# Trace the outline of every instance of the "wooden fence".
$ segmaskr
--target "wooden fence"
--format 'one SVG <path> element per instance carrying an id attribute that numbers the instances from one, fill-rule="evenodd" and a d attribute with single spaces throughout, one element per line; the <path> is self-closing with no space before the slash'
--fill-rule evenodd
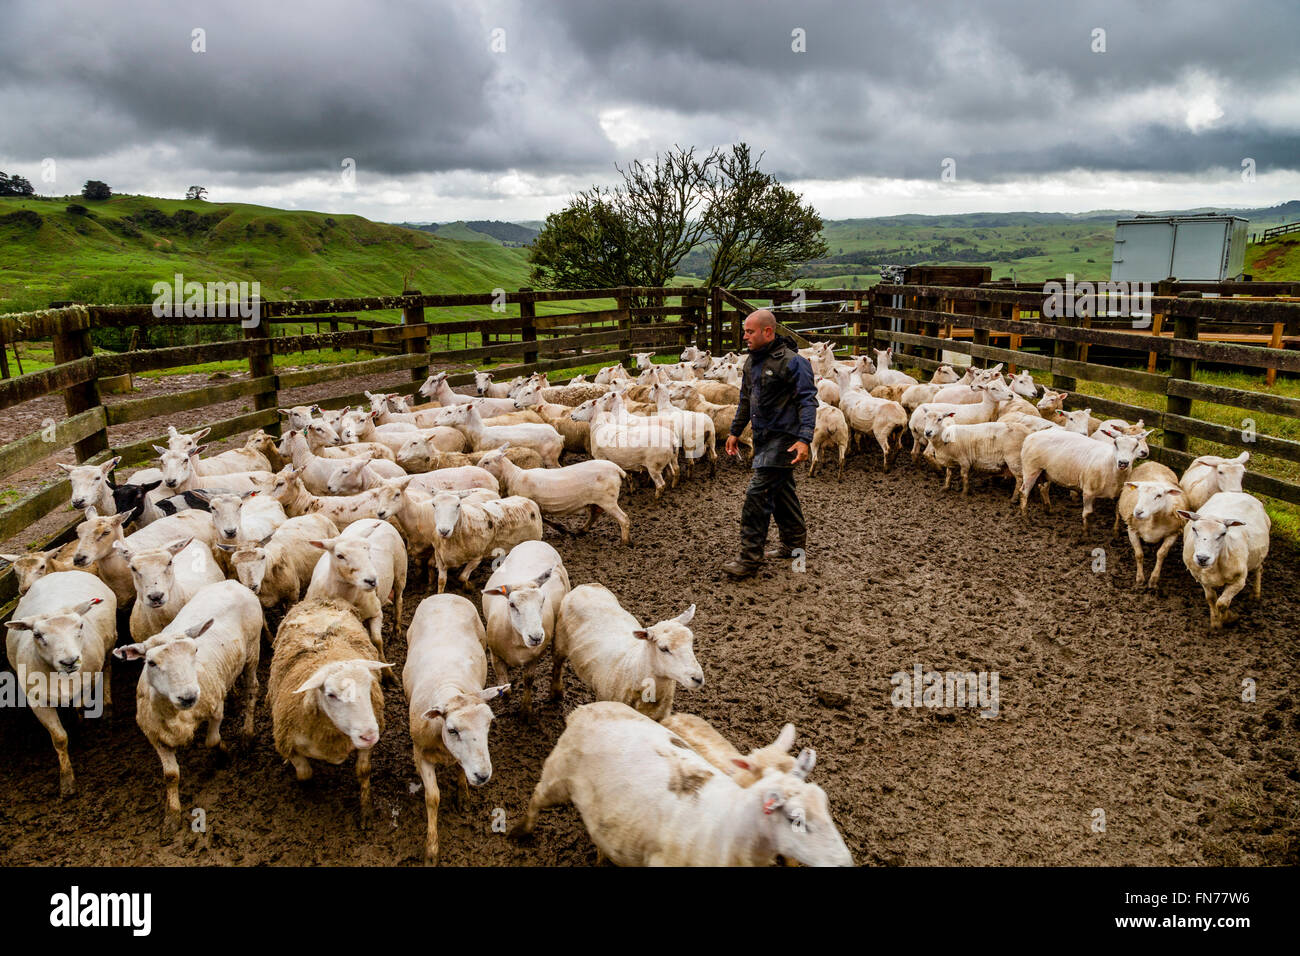
<path id="1" fill-rule="evenodd" d="M 291 390 L 338 381 L 340 393 L 317 403 L 329 408 L 365 402 L 344 383 L 362 376 L 408 372 L 408 380 L 384 390 L 413 394 L 433 366 L 470 369 L 488 359 L 514 360 L 504 373 L 556 372 L 610 361 L 629 361 L 634 347 L 671 354 L 692 343 L 720 353 L 742 349 L 742 317 L 757 306 L 774 305 L 785 331 L 801 343 L 823 339 L 852 352 L 893 344 L 897 364 L 929 371 L 941 364 L 945 352 L 1050 373 L 1052 385 L 1103 415 L 1139 419 L 1163 431 L 1163 442 L 1151 445 L 1153 457 L 1180 468 L 1190 461 L 1189 437 L 1300 463 L 1300 441 L 1196 419 L 1191 414 L 1193 400 L 1300 419 L 1300 400 L 1258 391 L 1209 385 L 1195 380 L 1198 362 L 1274 375 L 1300 373 L 1300 349 L 1300 327 L 1300 283 L 1160 284 L 1152 301 L 1150 328 L 1135 330 L 1130 318 L 1043 316 L 1043 287 L 990 282 L 970 286 L 911 283 L 861 290 L 634 288 L 430 295 L 410 291 L 394 296 L 261 303 L 259 321 L 247 328 L 223 316 L 154 316 L 151 306 L 77 306 L 0 317 L 0 342 L 53 340 L 55 366 L 0 381 L 0 411 L 43 396 L 61 394 L 67 416 L 0 448 L 0 479 L 33 467 L 72 447 L 78 462 L 97 463 L 119 454 L 127 466 L 151 460 L 169 415 L 247 398 L 251 410 L 207 423 L 213 442 L 259 428 L 278 431 L 278 407 L 292 403 Z M 104 403 L 99 379 L 223 360 L 247 362 L 248 377 L 165 395 Z M 165 327 L 223 325 L 235 336 L 223 341 L 112 353 L 94 353 L 89 333 L 96 328 Z M 62 479 L 0 509 L 0 542 L 68 506 L 70 485 Z M 297 370 L 277 369 L 275 360 L 322 348 L 352 348 L 382 357 Z M 1078 392 L 1082 380 L 1159 395 L 1162 408 L 1155 410 Z M 1251 470 L 1249 490 L 1300 504 L 1300 486 Z M 111 428 L 159 418 L 159 435 L 114 445 Z M 538 304 L 611 299 L 612 307 L 538 315 Z M 443 313 L 462 308 L 517 310 L 518 315 L 461 319 Z M 16 592 L 12 571 L 0 572 L 0 614 L 6 613 Z M 31 546 L 46 548 L 67 539 L 76 523 L 70 519 Z M 400 312 L 401 322 L 358 318 L 356 312 Z M 303 333 L 310 324 L 353 325 L 353 330 Z M 450 375 L 452 385 L 472 383 L 472 371 Z"/>

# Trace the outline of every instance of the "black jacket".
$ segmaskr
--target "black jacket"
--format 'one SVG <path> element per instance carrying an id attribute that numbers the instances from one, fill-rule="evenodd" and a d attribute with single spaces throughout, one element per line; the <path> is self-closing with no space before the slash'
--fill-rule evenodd
<path id="1" fill-rule="evenodd" d="M 798 353 L 795 342 L 779 334 L 767 347 L 756 352 L 750 352 L 744 363 L 738 408 L 729 433 L 739 437 L 748 422 L 753 424 L 755 445 L 778 437 L 812 444 L 818 400 L 811 363 Z"/>

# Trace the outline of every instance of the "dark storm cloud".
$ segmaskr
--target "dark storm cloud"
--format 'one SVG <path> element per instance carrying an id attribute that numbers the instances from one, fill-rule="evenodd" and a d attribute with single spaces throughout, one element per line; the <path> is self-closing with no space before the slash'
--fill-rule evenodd
<path id="1" fill-rule="evenodd" d="M 683 142 L 704 148 L 742 138 L 766 153 L 765 166 L 784 178 L 936 177 L 943 157 L 956 158 L 961 175 L 991 181 L 1086 167 L 1150 173 L 1234 169 L 1249 155 L 1264 169 L 1300 166 L 1300 81 L 1293 49 L 1300 7 L 1287 1 L 1229 5 L 1217 0 L 1069 5 L 1022 0 L 977 4 L 949 0 L 921 3 L 558 0 L 544 3 L 230 3 L 31 3 L 10 5 L 0 39 L 0 154 L 31 163 L 44 156 L 97 157 L 118 149 L 171 147 L 182 164 L 243 176 L 311 173 L 353 156 L 360 167 L 392 174 L 457 170 L 602 176 L 618 161 Z M 634 126 L 623 142 L 601 129 L 608 111 L 620 111 Z M 207 53 L 191 52 L 191 30 L 206 29 Z M 807 53 L 791 52 L 791 30 L 806 30 Z M 490 30 L 503 28 L 507 53 L 490 51 Z M 1106 53 L 1090 50 L 1096 27 L 1106 31 Z"/>

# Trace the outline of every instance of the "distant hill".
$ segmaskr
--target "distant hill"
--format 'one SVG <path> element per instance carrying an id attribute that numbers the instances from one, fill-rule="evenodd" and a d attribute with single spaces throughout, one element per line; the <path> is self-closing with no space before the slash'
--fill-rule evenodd
<path id="1" fill-rule="evenodd" d="M 474 242 L 493 242 L 507 246 L 524 246 L 530 244 L 537 236 L 538 230 L 515 223 L 502 221 L 462 221 L 447 223 L 400 223 L 404 227 L 434 234 L 444 238 Z"/>
<path id="2" fill-rule="evenodd" d="M 527 250 L 503 247 L 490 236 L 472 244 L 373 221 L 360 216 L 284 210 L 262 206 L 117 195 L 102 203 L 75 198 L 0 198 L 0 312 L 47 307 L 52 300 L 74 299 L 89 302 L 149 302 L 154 281 L 170 281 L 176 272 L 193 281 L 259 281 L 266 300 L 399 293 L 408 277 L 414 288 L 447 292 L 483 291 L 497 287 L 517 288 L 528 284 Z"/>

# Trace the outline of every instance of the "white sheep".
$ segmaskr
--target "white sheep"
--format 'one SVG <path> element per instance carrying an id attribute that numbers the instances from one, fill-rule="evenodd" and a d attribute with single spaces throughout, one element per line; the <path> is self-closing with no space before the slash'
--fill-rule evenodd
<path id="1" fill-rule="evenodd" d="M 1180 539 L 1185 521 L 1178 513 L 1186 498 L 1174 472 L 1165 465 L 1154 462 L 1145 462 L 1133 470 L 1119 497 L 1113 531 L 1118 531 L 1121 520 L 1125 523 L 1129 540 L 1133 549 L 1136 567 L 1136 585 L 1141 586 L 1144 582 L 1143 542 L 1158 545 L 1155 563 L 1147 587 L 1152 589 L 1157 586 L 1165 557 L 1174 544 Z"/>
<path id="2" fill-rule="evenodd" d="M 1023 479 L 1020 491 L 1022 513 L 1026 511 L 1028 496 L 1041 475 L 1045 473 L 1049 481 L 1081 491 L 1083 499 L 1083 526 L 1086 533 L 1094 501 L 1098 498 L 1117 498 L 1139 453 L 1140 436 L 1112 434 L 1113 444 L 1093 441 L 1089 437 L 1060 429 L 1046 429 L 1029 435 L 1024 441 L 1021 452 Z M 1039 488 L 1045 508 L 1050 511 L 1049 489 L 1046 483 Z"/>
<path id="3" fill-rule="evenodd" d="M 225 576 L 213 557 L 210 547 L 204 542 L 187 538 L 172 542 L 160 548 L 133 548 L 121 542 L 115 542 L 114 549 L 130 568 L 136 596 L 129 618 L 131 641 L 139 643 L 160 632 L 194 596 L 204 586 L 224 580 Z"/>
<path id="4" fill-rule="evenodd" d="M 794 769 L 797 759 L 788 753 L 794 743 L 796 732 L 793 724 L 786 723 L 773 743 L 744 755 L 706 720 L 696 715 L 676 711 L 661 720 L 662 725 L 685 740 L 693 750 L 715 767 L 732 778 L 740 787 L 749 787 L 760 780 L 769 768 L 784 774 Z"/>
<path id="5" fill-rule="evenodd" d="M 264 619 L 257 597 L 236 581 L 224 581 L 203 587 L 162 632 L 145 641 L 116 648 L 112 653 L 120 659 L 145 661 L 137 685 L 135 720 L 161 759 L 165 788 L 165 813 L 161 831 L 164 838 L 181 822 L 177 749 L 190 743 L 200 723 L 207 723 L 206 747 L 228 749 L 220 734 L 227 696 L 242 673 L 245 691 L 242 736 L 246 741 L 252 739 L 258 685 L 257 670 Z"/>
<path id="6" fill-rule="evenodd" d="M 309 514 L 288 519 L 270 535 L 260 540 L 245 543 L 231 552 L 230 561 L 236 578 L 257 596 L 264 608 L 297 603 L 320 558 L 320 550 L 311 544 L 311 540 L 323 540 L 337 537 L 340 529 L 324 514 Z"/>
<path id="7" fill-rule="evenodd" d="M 627 414 L 621 396 L 612 394 L 600 399 L 590 400 L 577 407 L 572 414 L 573 420 L 590 422 L 591 457 L 613 462 L 625 471 L 644 470 L 654 484 L 656 501 L 660 498 L 665 487 L 663 472 L 666 468 L 670 472 L 672 486 L 676 487 L 680 472 L 677 461 L 678 441 L 672 426 L 654 419 L 638 419 Z"/>
<path id="8" fill-rule="evenodd" d="M 551 694 L 557 698 L 563 694 L 563 664 L 568 659 L 581 680 L 591 688 L 598 700 L 621 701 L 658 721 L 671 712 L 676 684 L 696 690 L 704 684 L 704 676 L 693 650 L 694 635 L 688 626 L 696 613 L 694 604 L 675 618 L 642 629 L 637 619 L 623 608 L 612 592 L 598 584 L 585 584 L 571 590 L 561 603 L 552 645 L 553 663 Z"/>
<path id="9" fill-rule="evenodd" d="M 247 541 L 266 538 L 288 519 L 285 510 L 279 499 L 271 495 L 253 491 L 240 494 L 211 494 L 207 492 L 198 492 L 201 496 L 206 498 L 214 527 L 214 541 L 218 544 L 234 545 Z"/>
<path id="10" fill-rule="evenodd" d="M 770 769 L 757 784 L 745 789 L 684 744 L 679 746 L 672 731 L 617 702 L 603 701 L 581 706 L 568 716 L 564 732 L 546 761 L 523 820 L 512 833 L 519 837 L 533 832 L 541 809 L 568 802 L 575 804 L 600 854 L 622 866 L 752 866 L 772 864 L 778 854 L 808 865 L 852 865 L 852 857 L 831 816 L 825 792 L 805 779 L 816 762 L 812 750 L 801 753 L 794 769 L 786 774 Z"/>
<path id="11" fill-rule="evenodd" d="M 95 576 L 81 571 L 53 572 L 37 580 L 18 602 L 7 625 L 6 655 L 34 716 L 49 733 L 58 760 L 61 797 L 75 793 L 75 778 L 67 748 L 68 738 L 58 714 L 57 707 L 83 707 L 93 709 L 100 704 L 110 704 L 108 655 L 116 640 L 116 601 L 112 590 Z M 102 688 L 103 702 L 97 701 L 96 682 Z"/>
<path id="12" fill-rule="evenodd" d="M 468 786 L 481 786 L 490 780 L 492 768 L 488 747 L 489 728 L 494 715 L 486 703 L 509 690 L 509 684 L 486 688 L 485 629 L 473 604 L 461 596 L 440 594 L 425 598 L 416 609 L 407 636 L 407 655 L 401 679 L 409 706 L 409 721 L 415 766 L 424 785 L 427 820 L 424 860 L 436 864 L 439 850 L 437 823 L 440 795 L 436 772 L 439 766 L 459 765 L 461 804 L 468 803 Z"/>
<path id="13" fill-rule="evenodd" d="M 1253 595 L 1258 602 L 1262 595 L 1262 569 L 1269 550 L 1271 521 L 1262 504 L 1250 494 L 1226 491 L 1217 493 L 1195 511 L 1181 509 L 1178 514 L 1188 522 L 1184 529 L 1183 561 L 1192 576 L 1202 587 L 1209 607 L 1211 631 L 1217 631 L 1238 618 L 1230 609 L 1231 600 L 1246 586 L 1248 576 L 1253 573 Z"/>
<path id="14" fill-rule="evenodd" d="M 534 666 L 554 635 L 555 622 L 561 602 L 570 589 L 569 579 L 559 554 L 553 547 L 543 541 L 525 541 L 515 546 L 492 573 L 482 590 L 482 605 L 487 637 L 486 644 L 498 682 L 523 687 L 522 708 L 524 715 L 532 717 L 532 677 Z"/>
<path id="15" fill-rule="evenodd" d="M 609 515 L 618 523 L 622 544 L 629 544 L 630 520 L 618 503 L 623 479 L 627 475 L 615 462 L 593 459 L 554 469 L 526 469 L 518 467 L 506 457 L 507 447 L 488 452 L 480 461 L 481 466 L 499 480 L 501 489 L 509 496 L 523 496 L 537 503 L 544 520 L 584 510 L 588 510 L 588 520 L 581 532 L 588 532 L 601 510 Z"/>
<path id="16" fill-rule="evenodd" d="M 850 430 L 845 416 L 839 408 L 819 400 L 818 408 L 816 413 L 814 437 L 812 444 L 808 476 L 813 476 L 827 449 L 838 450 L 839 470 L 839 477 L 842 481 L 844 461 L 850 439 Z"/>
<path id="17" fill-rule="evenodd" d="M 97 575 L 115 592 L 119 607 L 124 606 L 135 597 L 135 588 L 129 564 L 114 547 L 120 543 L 129 551 L 153 550 L 175 541 L 193 538 L 210 545 L 214 538 L 214 528 L 207 512 L 189 510 L 165 517 L 127 536 L 123 535 L 122 528 L 128 516 L 124 514 L 89 518 L 77 526 L 77 545 L 71 561 L 75 569 L 84 570 L 94 567 Z"/>
<path id="18" fill-rule="evenodd" d="M 338 598 L 355 606 L 360 620 L 367 626 L 380 660 L 386 660 L 382 635 L 382 608 L 390 603 L 395 607 L 395 621 L 401 621 L 408 565 L 406 546 L 396 528 L 384 521 L 376 519 L 363 519 L 349 525 L 336 538 L 312 540 L 311 544 L 325 552 L 319 559 L 308 584 L 305 600 Z M 387 671 L 384 678 L 396 682 L 396 676 Z"/>
<path id="19" fill-rule="evenodd" d="M 713 420 L 708 414 L 686 410 L 672 405 L 667 385 L 657 384 L 652 386 L 648 394 L 650 402 L 656 406 L 655 416 L 671 424 L 678 439 L 689 468 L 693 468 L 694 462 L 708 455 L 711 476 L 716 474 L 717 453 L 716 448 L 716 428 Z"/>
<path id="20" fill-rule="evenodd" d="M 962 425 L 953 423 L 957 411 L 947 411 L 940 418 L 940 423 L 933 436 L 926 435 L 935 463 L 945 470 L 944 491 L 949 488 L 954 467 L 960 470 L 962 481 L 962 495 L 969 495 L 969 475 L 973 471 L 999 474 L 1006 470 L 1016 479 L 1011 498 L 1015 498 L 1019 493 L 1022 476 L 1021 452 L 1024 441 L 1031 432 L 1025 426 L 1008 422 L 990 422 Z"/>
<path id="21" fill-rule="evenodd" d="M 462 431 L 475 451 L 489 450 L 508 443 L 513 445 L 532 448 L 540 454 L 546 467 L 558 467 L 560 455 L 564 447 L 564 439 L 555 428 L 546 424 L 528 423 L 498 426 L 489 426 L 484 424 L 478 409 L 467 405 L 458 405 L 440 410 L 437 424 L 452 426 Z"/>
<path id="22" fill-rule="evenodd" d="M 370 782 L 372 752 L 384 728 L 384 698 L 376 673 L 392 666 L 375 658 L 375 647 L 347 602 L 330 599 L 304 601 L 288 611 L 276 633 L 267 689 L 276 751 L 293 766 L 298 782 L 312 778 L 311 759 L 338 765 L 355 752 L 362 829 L 368 828 L 372 817 Z"/>
<path id="23" fill-rule="evenodd" d="M 42 552 L 14 553 L 0 553 L 0 558 L 10 562 L 14 573 L 17 578 L 17 588 L 19 596 L 25 595 L 37 580 L 51 573 L 76 570 L 73 560 L 77 546 L 76 538 L 62 545 Z M 94 573 L 93 566 L 81 569 Z"/>
<path id="24" fill-rule="evenodd" d="M 540 510 L 535 502 L 519 496 L 496 500 L 485 500 L 476 492 L 439 492 L 430 499 L 422 499 L 417 491 L 413 496 L 408 488 L 406 496 L 416 515 L 412 521 L 405 511 L 402 519 L 414 541 L 430 543 L 438 579 L 437 593 L 444 592 L 449 569 L 464 566 L 458 580 L 465 586 L 479 564 L 498 550 L 508 551 L 523 540 L 542 540 L 543 530 Z"/>
<path id="25" fill-rule="evenodd" d="M 1217 456 L 1201 456 L 1193 460 L 1179 481 L 1185 495 L 1184 504 L 1187 509 L 1194 511 L 1198 509 L 1214 495 L 1220 492 L 1241 492 L 1246 463 L 1250 460 L 1250 452 L 1242 452 L 1235 458 L 1225 458 Z"/>

